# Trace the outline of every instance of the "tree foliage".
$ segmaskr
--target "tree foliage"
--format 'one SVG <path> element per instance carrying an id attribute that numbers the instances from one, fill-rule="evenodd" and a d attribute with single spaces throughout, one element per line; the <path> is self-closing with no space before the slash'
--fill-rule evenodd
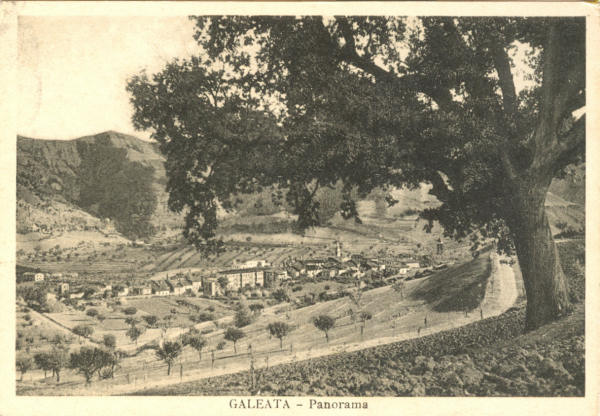
<path id="1" fill-rule="evenodd" d="M 197 351 L 199 355 L 199 359 L 202 360 L 202 350 L 207 346 L 207 340 L 197 331 L 191 331 L 187 333 L 183 336 L 183 345 L 187 345 L 191 347 Z"/>
<path id="2" fill-rule="evenodd" d="M 115 359 L 113 352 L 97 347 L 88 347 L 86 346 L 81 348 L 78 352 L 71 352 L 69 364 L 71 368 L 75 369 L 85 376 L 86 384 L 90 383 L 94 373 L 98 372 L 99 373 L 101 369 L 107 366 L 113 366 Z"/>
<path id="3" fill-rule="evenodd" d="M 153 327 L 157 324 L 158 320 L 158 317 L 155 315 L 144 315 L 143 318 L 146 323 L 151 327 Z"/>
<path id="4" fill-rule="evenodd" d="M 165 361 L 167 365 L 167 375 L 170 375 L 172 365 L 175 360 L 180 354 L 182 350 L 182 345 L 175 341 L 165 341 L 162 346 L 157 349 L 155 353 L 158 359 Z"/>
<path id="5" fill-rule="evenodd" d="M 33 358 L 29 355 L 20 355 L 16 357 L 16 366 L 17 370 L 21 373 L 20 378 L 21 382 L 26 372 L 33 368 L 34 362 Z"/>
<path id="6" fill-rule="evenodd" d="M 323 314 L 313 319 L 313 323 L 316 328 L 324 332 L 327 342 L 329 341 L 329 331 L 334 327 L 335 323 L 335 319 L 328 315 Z"/>
<path id="7" fill-rule="evenodd" d="M 94 331 L 94 330 L 91 326 L 82 324 L 76 326 L 72 329 L 73 333 L 81 337 L 88 337 L 92 335 Z"/>
<path id="8" fill-rule="evenodd" d="M 116 338 L 114 334 L 104 334 L 103 337 L 103 343 L 107 348 L 111 348 L 112 349 L 116 347 Z"/>
<path id="9" fill-rule="evenodd" d="M 234 327 L 230 327 L 225 331 L 224 338 L 224 339 L 233 343 L 234 345 L 234 352 L 237 353 L 237 349 L 236 344 L 240 339 L 244 338 L 246 334 L 240 329 Z"/>
<path id="10" fill-rule="evenodd" d="M 282 349 L 283 338 L 287 336 L 292 329 L 287 323 L 280 321 L 277 322 L 269 323 L 267 328 L 270 334 L 274 336 L 280 340 L 280 348 Z"/>
<path id="11" fill-rule="evenodd" d="M 242 301 L 236 306 L 236 310 L 234 318 L 234 323 L 236 327 L 240 328 L 248 325 L 252 323 L 254 319 L 254 317 L 249 307 L 245 302 Z"/>
<path id="12" fill-rule="evenodd" d="M 470 236 L 476 241 L 497 238 L 499 250 L 516 250 L 521 264 L 528 298 L 527 328 L 534 328 L 569 311 L 567 288 L 543 208 L 549 183 L 571 163 L 581 160 L 585 146 L 585 116 L 574 115 L 585 103 L 585 18 L 435 17 L 411 18 L 377 16 L 227 16 L 196 18 L 196 39 L 203 52 L 198 57 L 170 62 L 162 71 L 149 77 L 145 72 L 131 78 L 128 87 L 134 109 L 133 122 L 138 129 L 151 129 L 167 159 L 169 206 L 176 211 L 186 211 L 185 237 L 206 250 L 218 250 L 221 244 L 215 238 L 218 208 L 234 209 L 233 194 L 257 192 L 270 185 L 285 191 L 285 199 L 297 217 L 298 231 L 320 224 L 318 190 L 342 183 L 341 216 L 360 221 L 352 188 L 360 198 L 377 189 L 385 192 L 393 187 L 415 187 L 427 182 L 441 206 L 423 211 L 429 231 L 436 220 L 443 225 L 445 235 L 460 239 Z M 516 81 L 517 63 L 529 74 L 528 84 Z M 525 51 L 525 62 L 517 62 L 517 50 Z M 382 199 L 391 204 L 395 201 L 388 195 Z"/>
<path id="13" fill-rule="evenodd" d="M 134 342 L 137 344 L 139 338 L 145 331 L 145 327 L 139 327 L 134 324 L 134 325 L 129 326 L 131 327 L 126 331 L 126 335 Z"/>

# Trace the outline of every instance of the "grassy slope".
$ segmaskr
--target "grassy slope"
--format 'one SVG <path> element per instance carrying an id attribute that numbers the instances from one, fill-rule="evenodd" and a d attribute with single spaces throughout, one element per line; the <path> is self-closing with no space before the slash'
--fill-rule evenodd
<path id="1" fill-rule="evenodd" d="M 481 302 L 485 294 L 486 282 L 491 270 L 490 258 L 487 253 L 472 261 L 449 269 L 443 273 L 436 273 L 430 278 L 424 281 L 413 293 L 414 297 L 424 300 L 428 303 L 433 305 L 433 310 L 440 312 L 471 310 L 475 309 Z"/>
<path id="2" fill-rule="evenodd" d="M 247 372 L 218 377 L 158 389 L 139 391 L 139 395 L 215 395 L 232 394 L 362 396 L 462 396 L 467 395 L 492 396 L 583 396 L 585 391 L 584 306 L 579 301 L 571 315 L 530 333 L 523 334 L 524 322 L 524 305 L 495 318 L 491 318 L 459 328 L 416 339 L 350 353 L 346 353 L 293 364 L 282 365 L 258 372 L 258 387 L 252 391 L 249 387 L 249 376 Z M 582 242 L 575 241 L 558 245 L 574 297 L 584 298 L 584 275 L 581 265 L 584 248 Z"/>

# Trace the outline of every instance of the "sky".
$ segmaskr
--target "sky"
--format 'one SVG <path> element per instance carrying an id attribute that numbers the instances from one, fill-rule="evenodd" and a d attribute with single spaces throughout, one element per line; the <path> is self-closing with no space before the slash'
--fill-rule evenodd
<path id="1" fill-rule="evenodd" d="M 193 39 L 193 22 L 184 17 L 28 17 L 19 17 L 18 38 L 18 134 L 30 137 L 48 139 L 71 139 L 108 130 L 113 130 L 147 139 L 150 133 L 136 131 L 131 122 L 132 109 L 125 86 L 128 78 L 145 68 L 150 73 L 159 71 L 169 61 L 176 57 L 182 58 L 198 52 L 198 47 Z"/>
<path id="2" fill-rule="evenodd" d="M 184 58 L 199 52 L 199 47 L 193 39 L 194 23 L 185 17 L 47 17 L 21 16 L 18 22 L 18 133 L 23 136 L 45 139 L 71 139 L 108 130 L 112 130 L 136 136 L 143 139 L 149 139 L 150 131 L 136 131 L 131 123 L 132 107 L 125 87 L 128 78 L 144 69 L 151 73 L 161 70 L 167 62 L 177 57 Z M 528 82 L 523 80 L 523 72 L 517 69 L 514 75 L 518 91 Z M 516 51 L 517 61 L 524 59 L 524 48 L 518 47 Z"/>

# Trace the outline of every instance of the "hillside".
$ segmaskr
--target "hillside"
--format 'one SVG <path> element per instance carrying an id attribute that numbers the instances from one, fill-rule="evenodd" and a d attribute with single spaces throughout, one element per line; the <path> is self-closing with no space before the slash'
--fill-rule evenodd
<path id="1" fill-rule="evenodd" d="M 81 157 L 78 148 L 78 143 L 93 143 L 99 139 L 108 139 L 114 147 L 126 150 L 126 156 L 128 160 L 154 169 L 152 188 L 159 201 L 152 222 L 158 226 L 165 224 L 178 224 L 178 217 L 167 209 L 167 194 L 165 190 L 166 176 L 162 158 L 155 143 L 143 141 L 135 137 L 111 131 L 107 131 L 96 135 L 87 136 L 72 140 L 41 140 L 17 136 L 17 232 L 22 233 L 36 232 L 41 229 L 51 232 L 76 231 L 100 227 L 100 221 L 81 209 L 78 205 L 79 194 L 78 179 Z"/>
<path id="2" fill-rule="evenodd" d="M 166 174 L 163 163 L 164 159 L 158 150 L 157 144 L 112 131 L 71 140 L 42 140 L 17 136 L 17 231 L 24 234 L 43 230 L 47 232 L 79 231 L 102 228 L 102 222 L 78 206 L 79 191 L 77 185 L 81 158 L 76 144 L 80 142 L 90 143 L 102 138 L 108 138 L 113 146 L 126 150 L 128 160 L 137 162 L 154 169 L 152 187 L 158 199 L 158 204 L 151 222 L 162 231 L 177 230 L 182 226 L 181 217 L 169 211 L 167 205 L 168 195 L 165 190 Z M 393 196 L 400 202 L 382 212 L 378 211 L 374 200 L 359 200 L 358 209 L 364 224 L 359 225 L 335 215 L 329 222 L 329 226 L 308 231 L 304 238 L 291 233 L 294 217 L 283 211 L 263 215 L 259 212 L 255 215 L 247 208 L 225 217 L 219 233 L 227 240 L 247 241 L 248 237 L 266 244 L 316 244 L 339 239 L 349 243 L 358 243 L 368 247 L 372 246 L 374 241 L 382 240 L 408 247 L 418 244 L 427 245 L 433 237 L 422 232 L 422 224 L 416 221 L 416 211 L 437 205 L 437 200 L 429 194 L 427 185 L 415 190 L 399 189 L 393 190 Z M 585 221 L 584 209 L 585 191 L 585 164 L 571 168 L 564 178 L 553 181 L 546 203 L 551 225 L 555 234 L 568 227 L 574 230 L 582 229 Z M 254 206 L 256 197 L 252 196 L 242 197 L 244 206 Z"/>
<path id="3" fill-rule="evenodd" d="M 260 369 L 255 374 L 255 387 L 251 388 L 251 374 L 246 371 L 184 383 L 139 390 L 135 395 L 188 395 L 337 396 L 585 396 L 585 335 L 583 294 L 585 283 L 582 242 L 573 241 L 559 246 L 562 261 L 574 298 L 579 298 L 572 315 L 528 333 L 523 333 L 525 306 L 521 304 L 498 316 L 489 318 L 457 328 L 418 338 L 357 351 L 338 354 Z"/>

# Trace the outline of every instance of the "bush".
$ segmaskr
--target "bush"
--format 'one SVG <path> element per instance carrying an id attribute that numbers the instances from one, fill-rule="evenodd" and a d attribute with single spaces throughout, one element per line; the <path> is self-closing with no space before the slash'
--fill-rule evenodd
<path id="1" fill-rule="evenodd" d="M 86 315 L 91 317 L 95 317 L 98 316 L 99 313 L 98 310 L 91 308 L 86 311 Z"/>
<path id="2" fill-rule="evenodd" d="M 76 335 L 84 337 L 88 337 L 92 335 L 94 331 L 92 327 L 88 325 L 76 325 L 72 330 Z"/>
<path id="3" fill-rule="evenodd" d="M 106 347 L 111 348 L 115 348 L 116 346 L 116 339 L 115 335 L 111 334 L 104 334 L 103 337 L 103 343 Z"/>
<path id="4" fill-rule="evenodd" d="M 276 301 L 281 302 L 286 302 L 290 301 L 290 297 L 288 292 L 284 288 L 280 288 L 272 292 L 272 296 Z"/>
<path id="5" fill-rule="evenodd" d="M 252 323 L 253 317 L 251 312 L 248 306 L 241 302 L 237 305 L 236 312 L 234 319 L 235 326 L 239 328 L 246 326 Z"/>
<path id="6" fill-rule="evenodd" d="M 135 315 L 137 312 L 137 308 L 133 307 L 127 307 L 123 309 L 123 313 L 127 315 Z"/>
<path id="7" fill-rule="evenodd" d="M 202 312 L 196 315 L 190 315 L 190 319 L 193 322 L 199 323 L 203 322 L 216 320 L 214 314 L 206 312 Z"/>

